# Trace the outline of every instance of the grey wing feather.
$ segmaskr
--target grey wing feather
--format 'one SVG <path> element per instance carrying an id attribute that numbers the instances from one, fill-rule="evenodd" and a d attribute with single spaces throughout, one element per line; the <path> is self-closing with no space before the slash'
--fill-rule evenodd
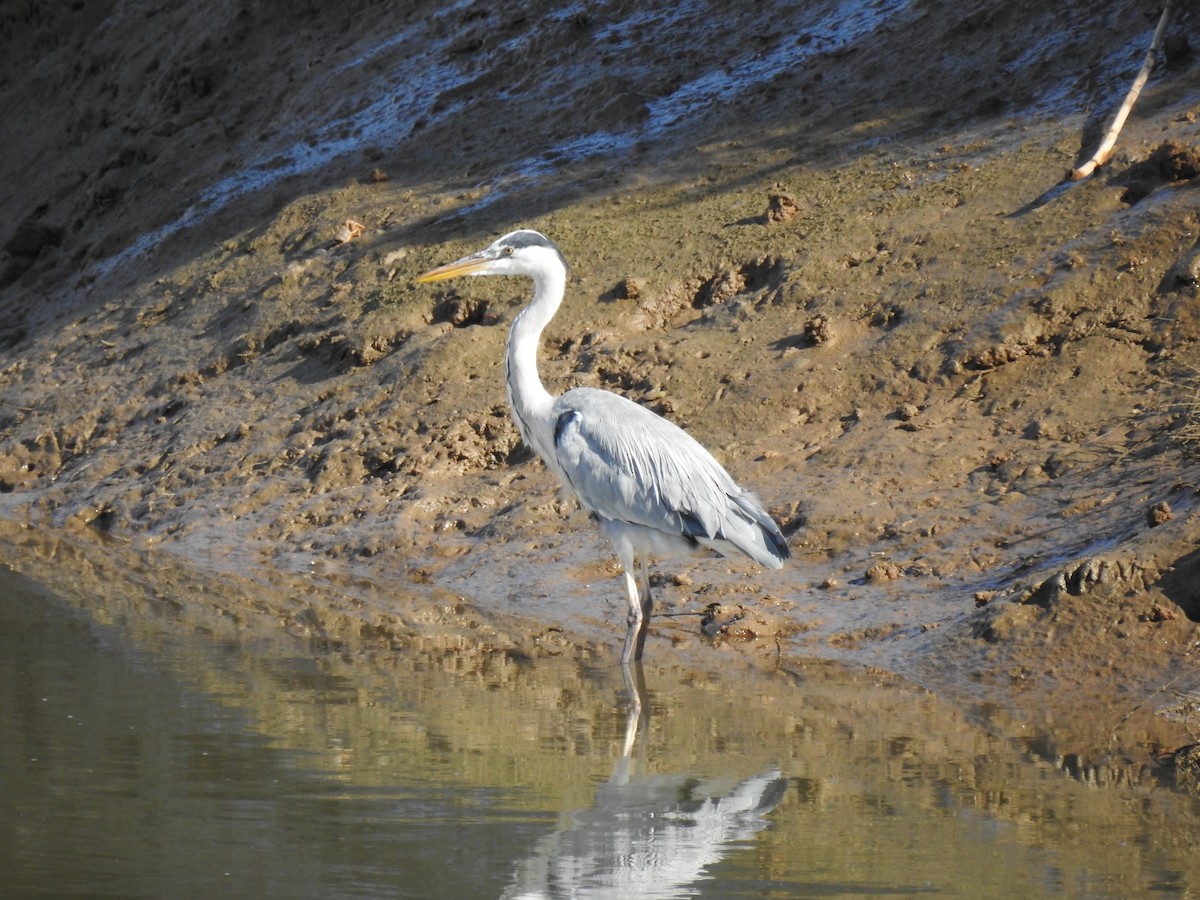
<path id="1" fill-rule="evenodd" d="M 583 388 L 562 394 L 554 403 L 556 467 L 565 483 L 576 492 L 585 507 L 609 519 L 641 525 L 721 549 L 730 544 L 766 566 L 778 567 L 789 555 L 786 543 L 776 524 L 751 495 L 741 489 L 704 447 L 677 426 L 631 401 L 606 391 Z"/>

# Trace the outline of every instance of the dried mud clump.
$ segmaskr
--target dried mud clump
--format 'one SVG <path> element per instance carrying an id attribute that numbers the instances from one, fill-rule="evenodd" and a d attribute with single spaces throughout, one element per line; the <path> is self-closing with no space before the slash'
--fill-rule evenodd
<path id="1" fill-rule="evenodd" d="M 1147 524 L 1151 527 L 1156 527 L 1170 521 L 1174 517 L 1170 505 L 1165 501 L 1161 501 L 1151 506 L 1147 512 Z"/>
<path id="2" fill-rule="evenodd" d="M 1154 167 L 1162 179 L 1169 183 L 1193 180 L 1200 172 L 1200 149 L 1194 146 L 1182 144 L 1176 141 L 1166 141 L 1157 148 L 1148 159 L 1148 163 Z"/>
<path id="3" fill-rule="evenodd" d="M 1172 140 L 1168 140 L 1159 145 L 1145 160 L 1130 167 L 1121 180 L 1127 187 L 1122 196 L 1123 201 L 1130 204 L 1137 203 L 1163 184 L 1180 184 L 1192 181 L 1200 174 L 1200 151 L 1197 147 Z"/>
<path id="4" fill-rule="evenodd" d="M 1001 344 L 983 349 L 964 358 L 960 363 L 961 368 L 977 371 L 995 369 L 1028 355 L 1031 351 L 1033 345 L 1025 343 Z"/>
<path id="5" fill-rule="evenodd" d="M 830 343 L 833 338 L 833 328 L 830 320 L 826 315 L 819 314 L 806 321 L 803 328 L 803 337 L 808 346 L 822 346 Z"/>
<path id="6" fill-rule="evenodd" d="M 642 296 L 646 289 L 646 283 L 641 279 L 634 277 L 627 277 L 614 286 L 608 296 L 613 300 L 621 300 L 636 301 Z"/>
<path id="7" fill-rule="evenodd" d="M 866 570 L 865 577 L 868 582 L 877 584 L 890 582 L 900 578 L 904 573 L 902 567 L 894 561 L 887 559 L 882 559 L 875 562 Z"/>
<path id="8" fill-rule="evenodd" d="M 746 285 L 745 279 L 741 272 L 734 270 L 727 270 L 714 276 L 705 282 L 697 293 L 693 302 L 693 307 L 697 309 L 703 309 L 727 302 L 736 296 L 744 292 Z"/>
<path id="9" fill-rule="evenodd" d="M 767 224 L 773 225 L 780 224 L 785 224 L 794 220 L 799 216 L 801 209 L 799 203 L 789 194 L 773 194 L 769 196 L 767 210 L 765 216 Z"/>

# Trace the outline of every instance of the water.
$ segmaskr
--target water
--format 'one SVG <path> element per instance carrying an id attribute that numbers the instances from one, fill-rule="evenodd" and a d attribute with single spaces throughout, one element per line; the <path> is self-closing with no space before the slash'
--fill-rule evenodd
<path id="1" fill-rule="evenodd" d="M 995 732 L 894 677 L 822 663 L 793 663 L 767 674 L 741 671 L 733 654 L 721 673 L 695 671 L 669 657 L 646 669 L 642 716 L 619 672 L 564 659 L 523 661 L 501 653 L 472 655 L 444 649 L 373 654 L 309 646 L 243 619 L 200 616 L 173 581 L 140 593 L 135 580 L 112 582 L 110 597 L 63 569 L 77 558 L 50 557 L 63 579 L 56 593 L 9 571 L 0 578 L 0 897 L 527 897 L 1060 896 L 1181 896 L 1200 889 L 1200 864 L 1194 860 L 1195 807 L 1184 795 L 1132 781 L 1086 785 L 1023 750 L 1028 741 Z"/>

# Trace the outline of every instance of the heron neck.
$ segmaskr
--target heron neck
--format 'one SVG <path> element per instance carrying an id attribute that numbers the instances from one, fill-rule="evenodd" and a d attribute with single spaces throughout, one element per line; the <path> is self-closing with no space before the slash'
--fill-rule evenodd
<path id="1" fill-rule="evenodd" d="M 540 380 L 537 367 L 537 355 L 543 330 L 553 317 L 561 302 L 565 287 L 565 277 L 554 275 L 534 279 L 534 300 L 515 318 L 509 334 L 506 358 L 508 399 L 519 429 L 524 440 L 546 460 L 553 445 L 553 424 L 549 422 L 550 408 L 554 400 Z"/>

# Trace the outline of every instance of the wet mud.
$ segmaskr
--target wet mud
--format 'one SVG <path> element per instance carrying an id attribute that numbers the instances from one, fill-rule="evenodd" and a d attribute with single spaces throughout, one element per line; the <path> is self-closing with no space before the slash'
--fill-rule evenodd
<path id="1" fill-rule="evenodd" d="M 48 533 L 152 560 L 143 588 L 152 597 L 156 572 L 177 566 L 255 587 L 196 598 L 233 620 L 262 619 L 336 647 L 368 645 L 400 651 L 426 640 L 462 654 L 616 661 L 625 603 L 609 548 L 519 442 L 504 405 L 504 336 L 528 285 L 491 279 L 431 290 L 411 278 L 521 225 L 552 235 L 573 265 L 566 304 L 547 332 L 541 371 L 551 391 L 586 384 L 619 391 L 686 426 L 783 522 L 796 559 L 778 574 L 729 560 L 695 559 L 660 566 L 648 656 L 716 670 L 735 662 L 761 672 L 822 657 L 897 674 L 995 721 L 1045 735 L 1052 752 L 1109 766 L 1153 766 L 1193 740 L 1200 586 L 1197 444 L 1200 70 L 1175 43 L 1131 116 L 1112 162 L 1087 181 L 1065 185 L 1064 174 L 1089 154 L 1148 46 L 1153 11 L 1023 3 L 804 4 L 781 13 L 599 4 L 567 11 L 545 4 L 509 19 L 481 6 L 225 2 L 197 24 L 183 10 L 150 1 L 0 13 L 0 111 L 22 125 L 0 149 L 8 177 L 0 195 L 0 502 L 17 568 L 24 535 Z M 1172 28 L 1177 39 L 1194 35 L 1196 16 L 1184 10 Z"/>

